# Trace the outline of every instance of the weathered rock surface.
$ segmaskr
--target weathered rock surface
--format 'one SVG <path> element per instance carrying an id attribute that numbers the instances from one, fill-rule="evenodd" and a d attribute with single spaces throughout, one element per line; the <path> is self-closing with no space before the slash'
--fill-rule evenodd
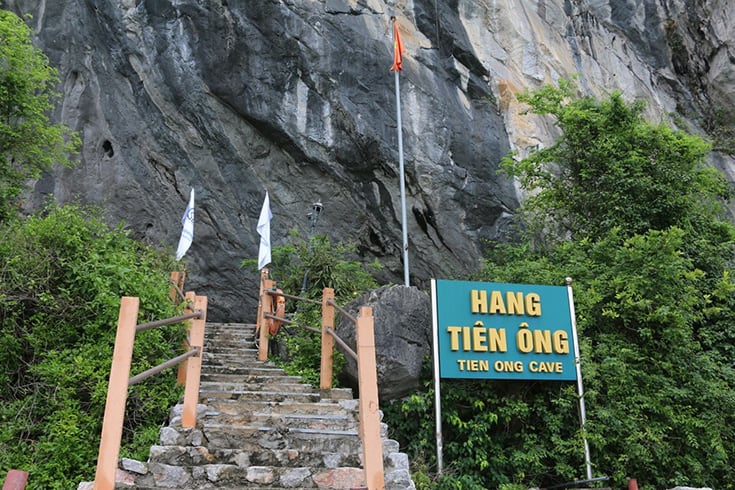
<path id="1" fill-rule="evenodd" d="M 256 258 L 259 239 L 254 230 L 266 188 L 270 193 L 273 211 L 272 238 L 275 245 L 286 243 L 293 227 L 308 232 L 306 214 L 315 200 L 325 205 L 318 230 L 334 239 L 358 243 L 361 256 L 384 264 L 379 280 L 400 282 L 403 270 L 397 139 L 390 15 L 396 15 L 406 49 L 401 88 L 411 283 L 426 288 L 431 277 L 458 277 L 476 269 L 485 241 L 500 239 L 521 197 L 513 184 L 496 173 L 499 160 L 512 148 L 523 154 L 552 140 L 555 131 L 545 120 L 523 115 L 514 95 L 526 88 L 578 74 L 582 89 L 596 96 L 619 88 L 629 98 L 648 99 L 650 116 L 663 121 L 673 112 L 697 128 L 714 115 L 732 121 L 735 93 L 735 4 L 726 0 L 530 0 L 526 1 L 434 0 L 266 0 L 256 3 L 221 0 L 117 0 L 108 2 L 5 0 L 2 7 L 31 16 L 37 42 L 60 72 L 62 100 L 55 117 L 79 132 L 84 144 L 78 168 L 53 172 L 37 182 L 26 208 L 36 209 L 50 193 L 61 202 L 76 200 L 103 205 L 111 222 L 125 221 L 134 235 L 174 251 L 181 230 L 179 221 L 192 185 L 198 192 L 194 243 L 186 257 L 192 288 L 210 297 L 211 319 L 254 320 L 257 290 L 257 275 L 238 266 L 243 258 Z M 733 159 L 718 154 L 716 164 L 733 176 Z"/>
<path id="2" fill-rule="evenodd" d="M 400 286 L 383 287 L 360 296 L 344 307 L 357 317 L 360 306 L 371 306 L 373 316 L 379 396 L 381 400 L 392 400 L 405 396 L 420 386 L 422 364 L 426 356 L 431 354 L 432 338 L 432 313 L 430 296 L 414 287 Z M 355 324 L 350 320 L 342 317 L 336 329 L 338 336 L 354 349 L 356 344 L 355 333 Z M 345 368 L 343 372 L 351 386 L 357 388 L 357 363 L 349 356 L 345 356 Z"/>

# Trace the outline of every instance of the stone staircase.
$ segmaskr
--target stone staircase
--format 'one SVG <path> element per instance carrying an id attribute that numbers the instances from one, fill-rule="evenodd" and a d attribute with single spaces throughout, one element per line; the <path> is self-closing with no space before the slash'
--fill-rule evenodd
<path id="1" fill-rule="evenodd" d="M 298 377 L 288 376 L 269 361 L 258 361 L 254 335 L 254 325 L 229 323 L 220 324 L 208 323 L 206 333 L 196 429 L 181 428 L 181 404 L 172 409 L 169 424 L 160 431 L 160 445 L 152 446 L 147 463 L 123 459 L 118 472 L 116 488 L 159 489 L 238 489 L 315 488 L 348 489 L 365 487 L 364 473 L 361 467 L 362 447 L 358 432 L 358 406 L 349 389 L 319 390 L 301 382 Z M 415 489 L 409 473 L 407 456 L 399 451 L 398 443 L 386 437 L 386 426 L 382 427 L 386 490 Z"/>

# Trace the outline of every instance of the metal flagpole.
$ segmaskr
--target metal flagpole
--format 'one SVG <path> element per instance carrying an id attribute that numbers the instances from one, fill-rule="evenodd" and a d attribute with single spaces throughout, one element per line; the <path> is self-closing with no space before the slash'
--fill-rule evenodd
<path id="1" fill-rule="evenodd" d="M 401 211 L 402 227 L 402 238 L 404 270 L 404 280 L 405 286 L 410 286 L 409 275 L 408 244 L 406 212 L 405 187 L 404 165 L 402 129 L 400 89 L 400 82 L 399 71 L 402 71 L 400 66 L 394 70 L 396 101 L 399 162 L 400 184 Z M 391 19 L 394 25 L 394 49 L 399 51 L 398 55 L 401 55 L 400 51 L 401 47 L 396 36 L 398 35 L 395 25 L 396 19 L 393 15 Z"/>
<path id="2" fill-rule="evenodd" d="M 572 280 L 569 276 L 566 280 L 572 327 L 572 331 L 576 370 L 577 384 L 579 403 L 580 421 L 582 432 L 585 456 L 586 474 L 588 480 L 592 480 L 592 466 L 589 446 L 585 432 L 586 416 L 583 384 L 582 380 L 580 352 L 577 333 L 576 316 L 573 299 Z"/>

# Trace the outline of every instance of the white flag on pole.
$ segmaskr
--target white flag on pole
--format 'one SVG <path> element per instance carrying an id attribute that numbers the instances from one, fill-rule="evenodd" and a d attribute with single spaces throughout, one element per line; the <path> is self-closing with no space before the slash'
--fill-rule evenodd
<path id="1" fill-rule="evenodd" d="M 194 207 L 194 189 L 192 188 L 190 192 L 190 199 L 185 211 L 181 220 L 183 227 L 177 250 L 176 259 L 179 260 L 184 256 L 192 243 L 194 231 L 194 216 L 195 212 Z"/>
<path id="2" fill-rule="evenodd" d="M 257 231 L 260 236 L 260 241 L 258 261 L 258 268 L 259 270 L 263 268 L 271 262 L 270 222 L 272 218 L 268 192 L 266 192 L 265 198 L 263 204 L 257 226 Z"/>

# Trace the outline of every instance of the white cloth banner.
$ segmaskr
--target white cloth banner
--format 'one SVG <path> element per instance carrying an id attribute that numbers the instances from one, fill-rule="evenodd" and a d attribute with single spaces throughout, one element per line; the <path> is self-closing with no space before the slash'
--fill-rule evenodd
<path id="1" fill-rule="evenodd" d="M 271 262 L 270 222 L 272 218 L 268 192 L 266 192 L 265 198 L 263 204 L 257 226 L 257 231 L 260 236 L 260 241 L 258 261 L 258 268 L 259 270 L 263 268 Z"/>
<path id="2" fill-rule="evenodd" d="M 192 188 L 190 192 L 190 199 L 185 211 L 181 220 L 183 227 L 177 250 L 176 259 L 179 260 L 184 256 L 192 243 L 194 232 L 194 216 L 195 212 L 194 207 L 194 189 Z"/>

